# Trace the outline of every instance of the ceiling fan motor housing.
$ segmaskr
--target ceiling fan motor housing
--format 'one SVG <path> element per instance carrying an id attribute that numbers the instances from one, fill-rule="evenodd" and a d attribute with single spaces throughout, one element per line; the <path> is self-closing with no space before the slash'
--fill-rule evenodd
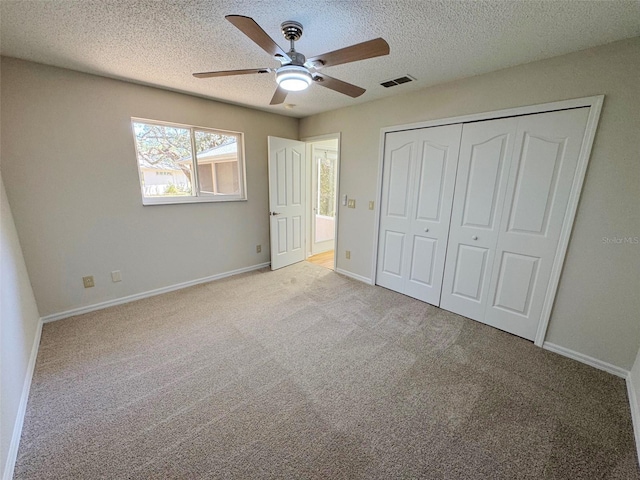
<path id="1" fill-rule="evenodd" d="M 293 51 L 291 51 L 287 53 L 291 60 L 291 62 L 287 62 L 287 64 L 300 65 L 300 66 L 304 65 L 306 59 L 304 55 L 300 53 Z"/>
<path id="2" fill-rule="evenodd" d="M 303 30 L 303 26 L 298 22 L 289 20 L 282 23 L 281 26 L 281 30 L 284 38 L 290 41 L 297 41 L 302 36 Z"/>

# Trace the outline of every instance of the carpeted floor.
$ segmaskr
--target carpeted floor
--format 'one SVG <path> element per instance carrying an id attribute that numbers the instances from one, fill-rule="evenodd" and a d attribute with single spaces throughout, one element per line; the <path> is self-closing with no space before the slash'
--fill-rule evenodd
<path id="1" fill-rule="evenodd" d="M 448 479 L 640 479 L 624 380 L 538 348 L 524 340 L 379 287 L 368 286 L 306 262 L 273 272 L 262 270 L 45 325 L 14 476 L 19 479 L 314 478 L 384 479 L 407 478 Z"/>

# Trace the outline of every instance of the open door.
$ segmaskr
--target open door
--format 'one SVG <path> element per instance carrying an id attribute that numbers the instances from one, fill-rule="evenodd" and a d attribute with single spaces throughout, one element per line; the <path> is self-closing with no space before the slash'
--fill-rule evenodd
<path id="1" fill-rule="evenodd" d="M 271 247 L 271 269 L 275 270 L 305 260 L 305 238 L 306 212 L 307 208 L 306 201 L 305 142 L 269 136 L 268 140 L 269 156 L 268 160 L 269 180 L 270 241 Z"/>

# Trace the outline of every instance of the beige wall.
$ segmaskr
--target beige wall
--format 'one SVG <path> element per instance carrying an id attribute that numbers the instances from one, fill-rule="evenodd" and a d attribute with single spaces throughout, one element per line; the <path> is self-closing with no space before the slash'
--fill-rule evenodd
<path id="1" fill-rule="evenodd" d="M 16 231 L 13 216 L 5 192 L 4 184 L 0 178 L 0 316 L 0 389 L 1 393 L 0 410 L 0 460 L 1 478 L 7 478 L 7 470 L 12 469 L 16 452 L 14 451 L 8 466 L 7 461 L 23 391 L 29 371 L 29 364 L 38 331 L 39 316 Z"/>
<path id="2" fill-rule="evenodd" d="M 432 87 L 419 91 L 309 117 L 300 121 L 301 138 L 328 133 L 342 132 L 341 153 L 340 192 L 356 199 L 356 210 L 340 206 L 338 250 L 338 267 L 365 277 L 373 277 L 372 266 L 374 231 L 374 212 L 367 209 L 368 201 L 377 198 L 376 187 L 379 156 L 380 128 L 388 126 L 601 94 L 606 96 L 598 131 L 546 340 L 626 369 L 632 367 L 640 342 L 640 294 L 640 244 L 604 244 L 603 237 L 640 236 L 640 37 L 592 49 Z M 344 250 L 351 250 L 351 260 L 345 260 Z"/>
<path id="3" fill-rule="evenodd" d="M 298 138 L 298 120 L 167 91 L 7 58 L 3 58 L 1 67 L 3 176 L 40 314 L 44 316 L 269 261 L 268 185 L 267 180 L 267 135 Z M 130 120 L 131 116 L 245 132 L 248 201 L 155 206 L 142 206 Z M 81 278 L 86 275 L 94 275 L 96 287 L 84 290 Z M 109 273 L 121 269 L 123 282 L 113 284 Z M 261 255 L 256 253 L 256 244 L 263 246 Z"/>

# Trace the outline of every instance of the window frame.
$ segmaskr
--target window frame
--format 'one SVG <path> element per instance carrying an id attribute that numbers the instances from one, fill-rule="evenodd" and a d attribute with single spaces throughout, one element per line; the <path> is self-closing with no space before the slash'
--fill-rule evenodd
<path id="1" fill-rule="evenodd" d="M 135 160 L 138 173 L 138 180 L 143 206 L 201 203 L 207 203 L 247 201 L 246 170 L 246 165 L 244 139 L 244 133 L 236 131 L 171 122 L 135 117 L 131 117 L 131 129 L 135 152 Z M 186 196 L 149 197 L 144 195 L 143 174 L 140 167 L 138 145 L 135 130 L 134 123 L 139 123 L 177 128 L 189 130 L 192 156 L 192 190 L 193 194 Z M 238 182 L 240 193 L 236 195 L 214 194 L 200 191 L 197 153 L 195 137 L 195 131 L 200 131 L 237 137 L 238 176 Z"/>

